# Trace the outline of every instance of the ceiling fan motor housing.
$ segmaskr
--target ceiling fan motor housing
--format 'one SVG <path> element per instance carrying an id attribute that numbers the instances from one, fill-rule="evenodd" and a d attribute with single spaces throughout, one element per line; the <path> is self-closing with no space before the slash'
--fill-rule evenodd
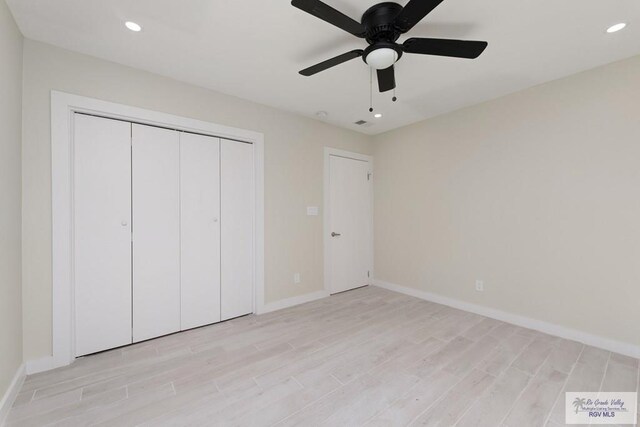
<path id="1" fill-rule="evenodd" d="M 365 38 L 369 45 L 364 51 L 362 58 L 365 63 L 367 63 L 367 57 L 372 51 L 383 48 L 393 49 L 397 54 L 397 60 L 401 57 L 403 52 L 400 46 L 395 43 L 402 33 L 394 24 L 395 19 L 402 10 L 402 6 L 396 3 L 390 2 L 385 2 L 373 6 L 366 11 L 363 15 L 361 21 L 366 30 Z"/>
<path id="2" fill-rule="evenodd" d="M 361 21 L 366 31 L 365 38 L 370 45 L 380 41 L 395 42 L 402 34 L 394 24 L 395 19 L 403 9 L 401 5 L 391 2 L 385 2 L 373 6 L 366 11 L 363 15 Z"/>

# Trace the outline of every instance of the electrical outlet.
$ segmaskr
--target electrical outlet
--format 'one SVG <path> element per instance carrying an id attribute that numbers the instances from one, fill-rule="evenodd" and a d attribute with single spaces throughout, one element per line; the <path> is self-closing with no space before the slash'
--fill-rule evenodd
<path id="1" fill-rule="evenodd" d="M 294 283 L 297 284 L 301 283 L 301 277 L 300 273 L 295 273 L 294 276 Z"/>
<path id="2" fill-rule="evenodd" d="M 485 291 L 484 290 L 484 282 L 481 280 L 476 280 L 476 291 L 481 292 Z"/>

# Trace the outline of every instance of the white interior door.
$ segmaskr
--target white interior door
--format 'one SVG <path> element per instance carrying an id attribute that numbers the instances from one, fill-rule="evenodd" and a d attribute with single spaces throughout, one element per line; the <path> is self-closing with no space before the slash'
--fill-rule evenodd
<path id="1" fill-rule="evenodd" d="M 133 124 L 132 129 L 132 156 L 133 180 L 132 184 L 133 218 L 133 341 L 135 342 L 175 332 L 180 330 L 180 237 L 179 132 L 148 126 Z"/>
<path id="2" fill-rule="evenodd" d="M 372 267 L 372 200 L 370 176 L 371 166 L 369 161 L 338 156 L 330 155 L 329 160 L 329 238 L 329 281 L 331 293 L 337 293 L 363 286 L 369 283 L 369 273 Z"/>
<path id="3" fill-rule="evenodd" d="M 216 138 L 186 133 L 181 133 L 180 138 L 181 237 L 181 329 L 187 329 L 197 327 L 221 321 L 220 304 L 220 140 Z"/>
<path id="4" fill-rule="evenodd" d="M 253 145 L 226 140 L 221 140 L 221 318 L 224 320 L 248 314 L 253 311 L 253 266 L 254 204 Z"/>
<path id="5" fill-rule="evenodd" d="M 74 117 L 75 128 L 74 139 L 74 250 L 75 316 L 75 356 L 81 356 L 132 343 L 131 327 L 131 123 L 77 114 Z"/>

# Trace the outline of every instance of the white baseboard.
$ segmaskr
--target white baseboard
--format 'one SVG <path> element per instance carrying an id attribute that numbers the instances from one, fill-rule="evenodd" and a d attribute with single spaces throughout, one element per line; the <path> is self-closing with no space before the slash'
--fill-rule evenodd
<path id="1" fill-rule="evenodd" d="M 536 330 L 548 334 L 575 341 L 617 353 L 636 358 L 640 358 L 640 346 L 629 343 L 618 341 L 544 321 L 523 316 L 480 305 L 475 304 L 416 289 L 374 279 L 374 285 L 386 289 L 422 299 L 484 316 L 526 328 Z"/>
<path id="2" fill-rule="evenodd" d="M 266 304 L 260 309 L 259 309 L 257 314 L 263 314 L 279 310 L 313 301 L 324 298 L 329 297 L 329 293 L 325 290 L 316 292 L 312 293 L 298 296 Z"/>
<path id="3" fill-rule="evenodd" d="M 26 376 L 25 364 L 22 364 L 18 369 L 13 379 L 5 393 L 0 402 L 0 426 L 4 426 L 4 424 L 11 408 L 23 384 Z"/>

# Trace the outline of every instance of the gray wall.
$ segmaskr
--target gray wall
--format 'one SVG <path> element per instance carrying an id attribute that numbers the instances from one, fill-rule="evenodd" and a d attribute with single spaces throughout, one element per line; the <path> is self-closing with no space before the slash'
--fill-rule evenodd
<path id="1" fill-rule="evenodd" d="M 5 393 L 22 362 L 22 327 L 21 266 L 21 142 L 22 86 L 22 51 L 23 39 L 5 2 L 0 0 L 0 227 L 0 399 Z"/>
<path id="2" fill-rule="evenodd" d="M 374 151 L 376 166 L 375 199 L 375 262 L 377 279 L 553 323 L 633 345 L 640 345 L 640 56 L 625 60 L 377 136 Z M 485 292 L 475 292 L 475 279 L 484 280 Z"/>

